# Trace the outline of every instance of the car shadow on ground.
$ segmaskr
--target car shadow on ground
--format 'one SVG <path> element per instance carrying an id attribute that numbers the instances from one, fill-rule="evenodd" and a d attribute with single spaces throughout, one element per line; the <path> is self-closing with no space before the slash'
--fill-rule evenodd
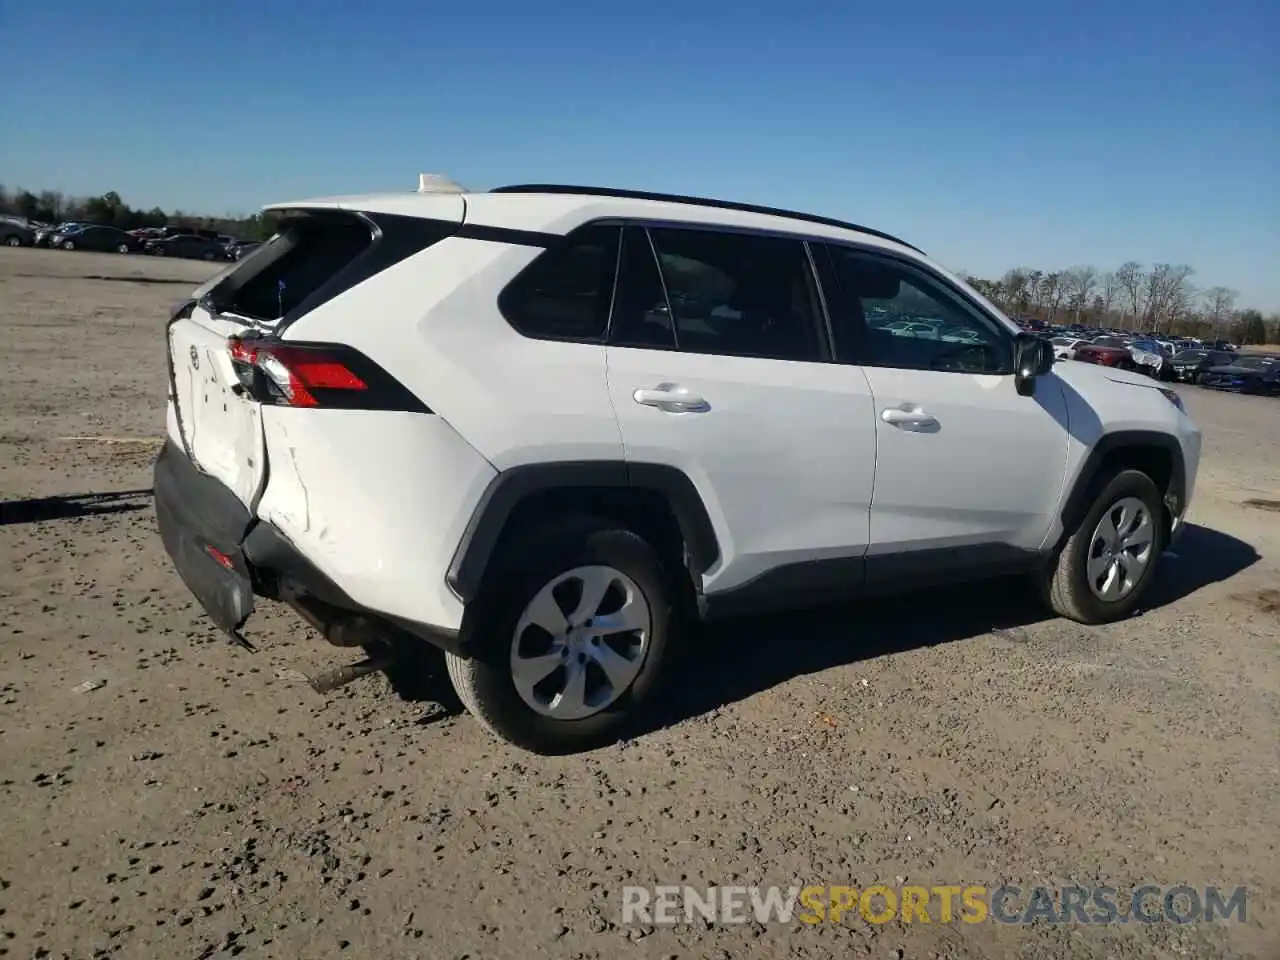
<path id="1" fill-rule="evenodd" d="M 0 502 L 0 526 L 73 518 L 101 514 L 131 512 L 146 509 L 148 499 L 153 495 L 150 489 L 95 493 L 6 501 Z"/>
<path id="2" fill-rule="evenodd" d="M 1010 631 L 1052 619 L 1021 577 L 1013 577 L 747 619 L 733 619 L 694 627 L 686 637 L 661 696 L 646 706 L 627 736 L 640 736 L 748 698 L 794 678 L 890 654 L 961 641 L 996 631 Z M 1226 580 L 1261 559 L 1253 546 L 1219 531 L 1189 524 L 1172 554 L 1165 557 L 1143 607 L 1148 611 L 1173 603 L 1210 584 Z M 425 647 L 385 671 L 394 691 L 405 700 L 438 704 L 439 711 L 428 716 L 429 721 L 463 712 L 448 680 L 441 652 Z"/>
<path id="3" fill-rule="evenodd" d="M 1014 577 L 968 584 L 748 620 L 730 620 L 701 626 L 682 652 L 683 666 L 674 670 L 661 701 L 653 704 L 640 718 L 640 734 L 695 717 L 768 690 L 793 678 L 886 655 L 966 640 L 991 632 L 1012 631 L 1054 618 L 1035 596 L 1024 578 Z M 1219 531 L 1188 524 L 1173 553 L 1164 557 L 1142 609 L 1151 610 L 1176 602 L 1209 585 L 1230 578 L 1261 559 L 1253 546 Z"/>

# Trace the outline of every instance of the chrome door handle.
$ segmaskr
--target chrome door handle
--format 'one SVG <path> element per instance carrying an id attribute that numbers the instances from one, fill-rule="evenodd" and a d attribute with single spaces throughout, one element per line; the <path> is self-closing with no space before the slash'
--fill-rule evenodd
<path id="1" fill-rule="evenodd" d="M 939 425 L 937 419 L 918 406 L 904 404 L 902 407 L 883 409 L 880 418 L 886 423 L 899 426 L 910 427 L 935 427 Z"/>
<path id="2" fill-rule="evenodd" d="M 634 390 L 633 399 L 637 404 L 654 407 L 667 412 L 704 412 L 710 409 L 710 404 L 702 397 L 674 384 L 664 383 L 652 388 L 642 388 Z"/>

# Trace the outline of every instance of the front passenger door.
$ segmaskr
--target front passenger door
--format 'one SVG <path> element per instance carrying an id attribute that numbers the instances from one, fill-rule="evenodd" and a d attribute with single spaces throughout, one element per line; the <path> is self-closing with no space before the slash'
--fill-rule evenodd
<path id="1" fill-rule="evenodd" d="M 868 579 L 914 575 L 943 579 L 964 575 L 989 562 L 994 566 L 1016 565 L 1039 547 L 1050 527 L 1064 477 L 1068 444 L 1065 397 L 1060 382 L 1052 374 L 1038 379 L 1033 396 L 1019 396 L 1013 383 L 1013 334 L 956 285 L 921 264 L 852 246 L 830 245 L 829 250 L 839 289 L 833 308 L 838 350 L 850 361 L 864 364 L 876 407 L 877 465 L 870 521 Z"/>

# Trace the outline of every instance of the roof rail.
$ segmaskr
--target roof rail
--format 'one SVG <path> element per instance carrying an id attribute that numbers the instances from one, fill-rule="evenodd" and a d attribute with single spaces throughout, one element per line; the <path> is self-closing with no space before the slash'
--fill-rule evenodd
<path id="1" fill-rule="evenodd" d="M 782 217 L 859 232 L 894 242 L 924 255 L 919 248 L 893 235 L 864 226 L 831 218 L 783 209 L 738 202 L 671 194 L 623 189 L 555 184 L 521 184 L 493 188 L 490 193 L 581 195 L 680 203 L 749 213 Z"/>

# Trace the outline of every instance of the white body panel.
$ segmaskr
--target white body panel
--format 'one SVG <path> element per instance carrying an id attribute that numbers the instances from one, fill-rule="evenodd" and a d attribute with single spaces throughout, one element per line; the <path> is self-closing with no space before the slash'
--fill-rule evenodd
<path id="1" fill-rule="evenodd" d="M 371 610 L 456 631 L 461 622 L 462 603 L 444 581 L 453 552 L 473 511 L 496 472 L 445 421 L 429 415 L 375 411 L 317 410 L 264 407 L 264 422 L 272 473 L 257 509 L 258 518 L 271 523 L 308 559 L 355 600 Z"/>
<path id="2" fill-rule="evenodd" d="M 870 528 L 873 554 L 996 542 L 1026 549 L 1038 549 L 1059 502 L 1067 455 L 1066 403 L 1055 376 L 1042 377 L 1033 396 L 1023 397 L 1016 392 L 1012 376 L 980 376 L 957 373 L 868 367 L 866 371 L 875 399 L 878 454 Z M 913 414 L 909 419 L 886 423 L 900 411 Z"/>
<path id="3" fill-rule="evenodd" d="M 686 472 L 700 492 L 720 541 L 721 561 L 703 580 L 706 593 L 737 587 L 777 566 L 808 560 L 862 556 L 868 541 L 868 521 L 876 459 L 875 421 L 866 377 L 860 367 L 612 347 L 608 349 L 608 381 L 629 462 L 668 464 Z M 671 412 L 635 402 L 636 390 L 652 390 L 665 383 L 707 401 L 704 411 Z"/>
<path id="4" fill-rule="evenodd" d="M 177 321 L 168 330 L 176 396 L 170 400 L 170 412 L 175 426 L 182 432 L 174 437 L 181 444 L 183 436 L 193 460 L 201 470 L 223 482 L 246 506 L 251 505 L 264 480 L 266 469 L 259 404 L 232 390 L 238 384 L 227 347 L 227 337 L 244 329 L 243 325 L 211 317 L 204 309 L 197 307 L 189 318 Z"/>
<path id="5" fill-rule="evenodd" d="M 371 357 L 449 423 L 498 469 L 534 462 L 623 458 L 622 443 L 606 387 L 604 350 L 597 345 L 529 340 L 516 332 L 497 311 L 496 296 L 504 284 L 539 253 L 539 249 L 451 237 L 381 273 L 375 283 L 360 285 L 304 317 L 286 331 L 285 338 L 343 342 Z"/>

